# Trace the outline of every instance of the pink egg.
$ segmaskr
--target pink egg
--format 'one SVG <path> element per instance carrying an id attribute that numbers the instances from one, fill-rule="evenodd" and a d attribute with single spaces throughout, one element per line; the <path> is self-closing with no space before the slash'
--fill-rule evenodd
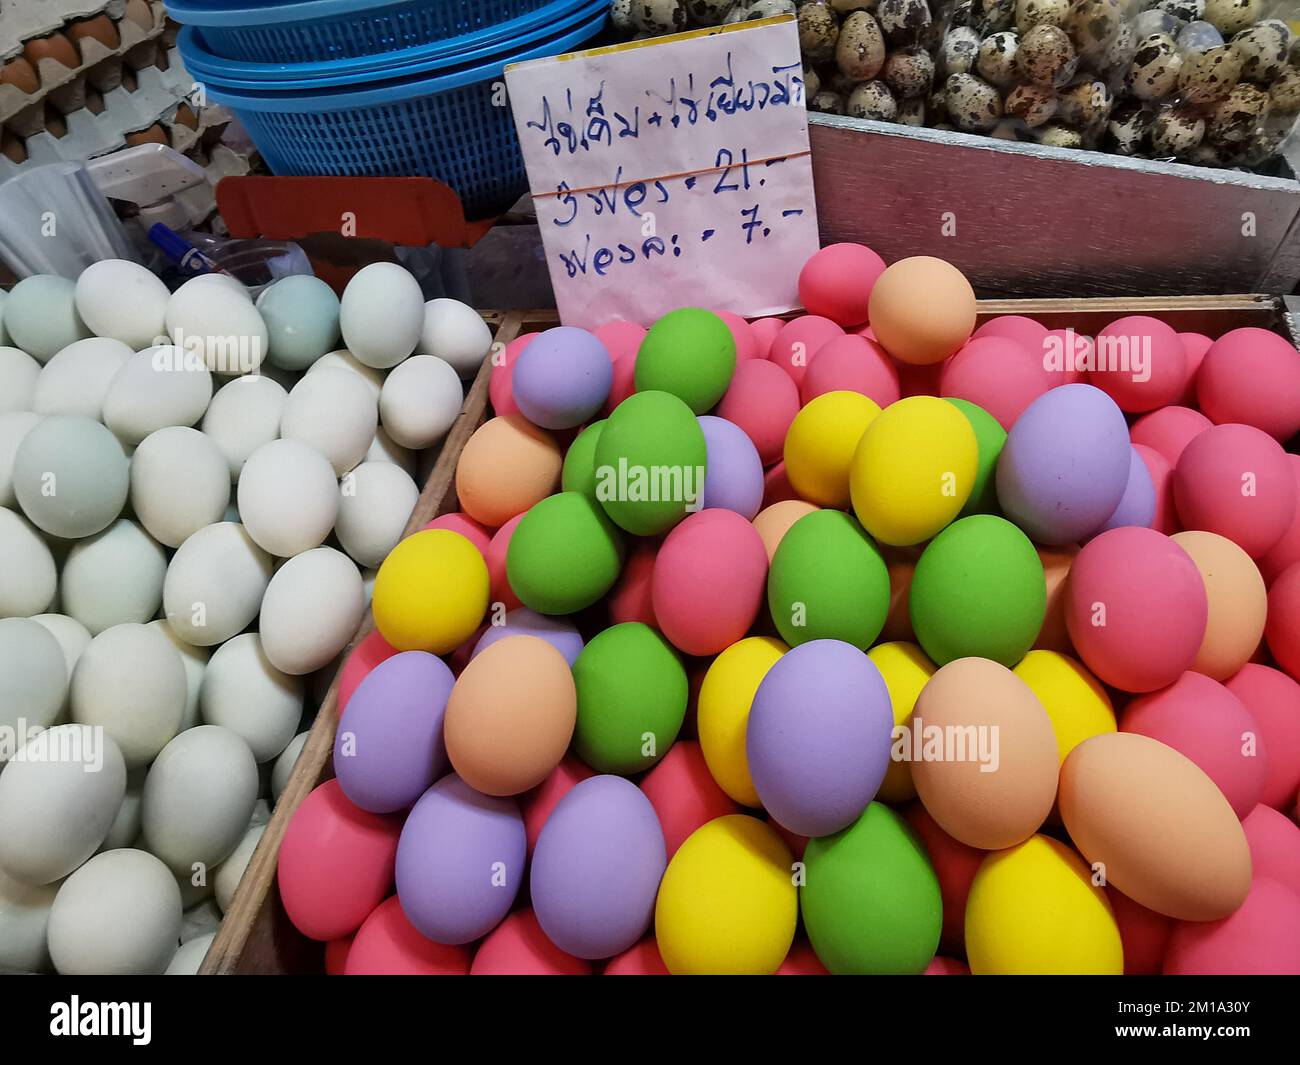
<path id="1" fill-rule="evenodd" d="M 652 578 L 652 599 L 661 632 L 673 645 L 686 654 L 700 656 L 716 654 L 745 636 L 762 606 L 767 571 L 767 555 L 761 538 L 750 522 L 732 510 L 710 509 L 690 514 L 667 535 L 657 555 Z"/>
<path id="2" fill-rule="evenodd" d="M 670 975 L 663 961 L 654 938 L 650 937 L 643 940 L 608 962 L 603 971 L 603 975 L 638 976 L 661 975 Z"/>
<path id="3" fill-rule="evenodd" d="M 958 954 L 965 954 L 964 917 L 968 895 L 975 876 L 987 852 L 970 846 L 955 839 L 940 826 L 918 800 L 902 812 L 923 844 L 938 881 L 941 894 L 943 923 L 939 948 Z"/>
<path id="4" fill-rule="evenodd" d="M 628 354 L 635 356 L 648 331 L 638 323 L 616 320 L 604 324 L 593 331 L 594 335 L 604 344 L 612 362 L 616 363 L 619 358 Z"/>
<path id="5" fill-rule="evenodd" d="M 1180 530 L 1173 492 L 1173 468 L 1164 456 L 1155 449 L 1145 445 L 1135 443 L 1131 446 L 1144 463 L 1151 478 L 1155 496 L 1155 515 L 1151 527 L 1167 535 L 1172 535 Z"/>
<path id="6" fill-rule="evenodd" d="M 520 353 L 539 333 L 534 332 L 522 334 L 506 345 L 499 362 L 495 353 L 491 357 L 493 361 L 489 381 L 489 399 L 494 413 L 501 416 L 519 412 L 513 396 L 513 366 Z"/>
<path id="7" fill-rule="evenodd" d="M 304 936 L 323 942 L 352 934 L 393 889 L 394 862 L 403 817 L 370 813 L 357 808 L 346 798 L 336 778 L 315 787 L 292 815 L 280 847 L 277 869 L 279 892 L 290 921 Z"/>
<path id="8" fill-rule="evenodd" d="M 1239 698 L 1255 720 L 1269 753 L 1261 802 L 1279 810 L 1287 810 L 1300 784 L 1300 684 L 1279 670 L 1256 663 L 1248 663 L 1224 684 L 1229 691 Z"/>
<path id="9" fill-rule="evenodd" d="M 487 935 L 476 952 L 470 970 L 470 975 L 591 975 L 591 963 L 567 954 L 554 945 L 542 930 L 532 909 L 523 909 L 513 913 Z"/>
<path id="10" fill-rule="evenodd" d="M 899 379 L 901 398 L 923 395 L 937 396 L 939 394 L 941 377 L 946 361 L 927 365 L 915 365 L 893 360 Z"/>
<path id="11" fill-rule="evenodd" d="M 1183 388 L 1187 375 L 1186 358 L 1181 340 L 1171 327 L 1157 319 L 1141 315 L 1122 318 L 1104 327 L 1094 340 L 1094 366 L 1088 382 L 1108 393 L 1125 412 L 1149 411 L 1176 401 Z"/>
<path id="12" fill-rule="evenodd" d="M 882 409 L 900 398 L 898 372 L 893 362 L 878 344 L 857 334 L 848 334 L 831 340 L 821 347 L 806 373 L 800 391 L 803 405 L 820 395 L 834 391 L 854 391 L 871 398 Z"/>
<path id="13" fill-rule="evenodd" d="M 611 625 L 629 622 L 640 622 L 657 630 L 659 626 L 654 611 L 651 584 L 655 560 L 659 547 L 659 540 L 637 538 L 630 544 L 623 569 L 617 582 L 607 598 Z"/>
<path id="14" fill-rule="evenodd" d="M 1203 334 L 1191 332 L 1183 332 L 1178 334 L 1184 349 L 1187 371 L 1183 389 L 1176 402 L 1186 406 L 1196 403 L 1196 380 L 1197 374 L 1206 354 L 1213 342 L 1211 338 Z"/>
<path id="15" fill-rule="evenodd" d="M 335 976 L 341 976 L 345 974 L 347 957 L 354 939 L 354 934 L 330 941 L 326 945 L 324 955 L 324 966 L 326 975 Z"/>
<path id="16" fill-rule="evenodd" d="M 1035 320 L 1019 315 L 1004 315 L 991 318 L 981 324 L 972 334 L 971 340 L 988 337 L 1000 337 L 1015 340 L 1031 350 L 1041 351 L 1044 337 L 1048 334 L 1047 328 Z"/>
<path id="17" fill-rule="evenodd" d="M 1200 432 L 1212 427 L 1213 423 L 1198 411 L 1182 406 L 1167 406 L 1140 417 L 1132 426 L 1129 434 L 1133 443 L 1147 446 L 1160 453 L 1174 467 L 1185 448 Z"/>
<path id="18" fill-rule="evenodd" d="M 865 324 L 850 331 L 855 335 L 863 337 L 875 343 L 879 343 L 875 335 L 874 331 L 869 324 Z"/>
<path id="19" fill-rule="evenodd" d="M 799 390 L 791 376 L 774 364 L 765 360 L 755 359 L 738 364 L 731 382 L 716 411 L 717 415 L 738 425 L 753 442 L 765 467 L 781 458 L 788 429 L 800 409 Z"/>
<path id="20" fill-rule="evenodd" d="M 486 559 L 488 549 L 493 533 L 492 528 L 473 519 L 461 512 L 448 512 L 423 525 L 423 530 L 446 529 L 460 534 L 469 540 Z"/>
<path id="21" fill-rule="evenodd" d="M 540 785 L 520 797 L 519 804 L 525 827 L 528 853 L 531 854 L 547 818 L 565 795 L 577 784 L 594 775 L 594 771 L 572 754 L 568 754 Z"/>
<path id="22" fill-rule="evenodd" d="M 867 246 L 853 243 L 839 243 L 824 247 L 810 257 L 801 270 L 798 281 L 799 298 L 810 314 L 824 317 L 846 327 L 867 321 L 870 294 L 877 279 L 886 267 L 884 260 Z"/>
<path id="23" fill-rule="evenodd" d="M 1246 816 L 1258 804 L 1264 787 L 1268 748 L 1253 717 L 1239 699 L 1221 683 L 1199 673 L 1186 672 L 1170 686 L 1131 701 L 1121 717 L 1120 731 L 1150 736 L 1176 750 L 1200 767 L 1220 789 L 1240 819 Z"/>
<path id="24" fill-rule="evenodd" d="M 1250 849 L 1254 875 L 1276 880 L 1300 895 L 1300 828 L 1289 818 L 1272 807 L 1261 803 L 1243 820 L 1243 826 Z"/>
<path id="25" fill-rule="evenodd" d="M 1239 423 L 1253 426 L 1281 441 L 1286 441 L 1300 430 L 1300 353 L 1284 338 L 1266 329 L 1247 327 L 1230 331 L 1214 342 L 1205 355 L 1196 378 L 1196 393 L 1201 410 L 1216 424 Z"/>
<path id="26" fill-rule="evenodd" d="M 348 656 L 339 674 L 337 699 L 337 710 L 340 715 L 346 708 L 354 692 L 364 678 L 378 665 L 398 653 L 383 638 L 376 628 L 365 636 L 356 646 Z"/>
<path id="27" fill-rule="evenodd" d="M 802 859 L 810 838 L 800 835 L 789 830 L 769 816 L 767 823 L 782 839 L 793 856 L 798 859 Z"/>
<path id="28" fill-rule="evenodd" d="M 446 656 L 446 663 L 457 678 L 474 656 L 474 652 L 478 644 L 486 632 L 492 627 L 486 622 L 477 628 L 471 636 Z"/>
<path id="29" fill-rule="evenodd" d="M 736 345 L 736 357 L 737 363 L 742 361 L 759 357 L 758 350 L 758 343 L 755 339 L 752 328 L 746 319 L 730 311 L 719 310 L 712 312 L 718 317 L 722 319 L 731 332 Z"/>
<path id="30" fill-rule="evenodd" d="M 807 940 L 797 938 L 792 944 L 788 953 L 774 975 L 830 975 Z"/>
<path id="31" fill-rule="evenodd" d="M 935 956 L 927 965 L 923 975 L 970 975 L 969 967 L 963 962 L 956 959 L 942 956 Z"/>
<path id="32" fill-rule="evenodd" d="M 346 960 L 344 974 L 349 976 L 410 975 L 469 975 L 471 954 L 467 947 L 438 944 L 424 937 L 409 922 L 402 909 L 398 898 L 394 895 L 378 906 L 366 919 L 356 934 Z"/>
<path id="33" fill-rule="evenodd" d="M 774 340 L 769 353 L 770 361 L 785 371 L 797 385 L 801 385 L 808 366 L 824 344 L 845 333 L 841 326 L 827 318 L 811 314 L 791 320 L 781 331 Z"/>
<path id="34" fill-rule="evenodd" d="M 1054 386 L 1083 382 L 1088 374 L 1082 367 L 1090 365 L 1093 357 L 1094 343 L 1092 337 L 1077 333 L 1072 329 L 1055 329 L 1047 332 L 1036 349 L 1048 360 L 1045 364 L 1052 376 Z"/>
<path id="35" fill-rule="evenodd" d="M 507 611 L 519 607 L 521 603 L 509 584 L 506 573 L 506 560 L 509 544 L 515 529 L 525 515 L 519 514 L 509 520 L 492 535 L 485 556 L 488 567 L 490 580 L 490 601 L 503 603 Z"/>
<path id="36" fill-rule="evenodd" d="M 1089 669 L 1106 683 L 1128 692 L 1148 692 L 1170 685 L 1193 664 L 1206 630 L 1208 606 L 1204 583 L 1189 555 L 1167 536 L 1152 529 L 1130 526 L 1107 531 L 1090 540 L 1074 559 L 1067 584 L 1066 624 L 1072 642 Z"/>
<path id="37" fill-rule="evenodd" d="M 762 318 L 750 322 L 751 332 L 755 342 L 755 357 L 763 359 L 769 358 L 772 345 L 776 337 L 786 325 L 785 320 L 778 318 Z"/>
<path id="38" fill-rule="evenodd" d="M 1300 895 L 1274 880 L 1258 875 L 1253 876 L 1250 891 L 1241 907 L 1227 918 L 1208 922 L 1180 922 L 1172 934 L 1163 967 L 1165 975 L 1300 975 Z"/>
<path id="39" fill-rule="evenodd" d="M 1134 901 L 1108 884 L 1106 891 L 1121 938 L 1125 975 L 1159 975 L 1170 936 L 1176 923 L 1173 919 L 1150 910 Z"/>
<path id="40" fill-rule="evenodd" d="M 658 816 L 670 860 L 684 840 L 699 827 L 718 817 L 740 812 L 739 807 L 717 784 L 707 766 L 699 744 L 689 740 L 678 740 L 642 780 L 641 786 Z"/>
<path id="41" fill-rule="evenodd" d="M 1174 495 L 1183 528 L 1215 532 L 1235 542 L 1254 559 L 1268 553 L 1290 527 L 1296 512 L 1297 480 L 1278 441 L 1255 427 L 1236 424 L 1216 425 L 1197 435 L 1183 451 L 1174 468 Z"/>
<path id="42" fill-rule="evenodd" d="M 1268 617 L 1265 630 L 1265 636 L 1269 649 L 1280 666 L 1294 679 L 1300 679 L 1300 562 L 1291 566 L 1276 578 L 1268 592 Z"/>
<path id="43" fill-rule="evenodd" d="M 1287 453 L 1286 459 L 1296 482 L 1296 492 L 1297 506 L 1290 525 L 1281 537 L 1268 552 L 1259 559 L 1260 572 L 1269 584 L 1277 575 L 1300 559 L 1300 455 Z"/>
<path id="44" fill-rule="evenodd" d="M 786 473 L 784 461 L 780 461 L 767 469 L 764 476 L 764 494 L 762 505 L 764 509 L 778 502 L 800 498 L 790 483 Z"/>
<path id="45" fill-rule="evenodd" d="M 941 396 L 964 399 L 981 407 L 994 417 L 1004 429 L 1009 429 L 1027 406 L 1054 386 L 1053 375 L 1043 367 L 1042 357 L 1018 341 L 998 336 L 988 336 L 969 341 L 944 364 L 940 380 Z"/>

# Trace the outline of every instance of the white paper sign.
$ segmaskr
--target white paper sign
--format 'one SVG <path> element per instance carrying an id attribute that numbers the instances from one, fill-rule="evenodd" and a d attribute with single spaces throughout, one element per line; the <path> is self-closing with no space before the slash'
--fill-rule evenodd
<path id="1" fill-rule="evenodd" d="M 565 324 L 593 328 L 615 318 L 649 324 L 668 310 L 690 305 L 754 316 L 779 313 L 798 306 L 797 273 L 819 246 L 798 36 L 794 19 L 785 16 L 513 65 L 505 74 L 561 318 Z"/>

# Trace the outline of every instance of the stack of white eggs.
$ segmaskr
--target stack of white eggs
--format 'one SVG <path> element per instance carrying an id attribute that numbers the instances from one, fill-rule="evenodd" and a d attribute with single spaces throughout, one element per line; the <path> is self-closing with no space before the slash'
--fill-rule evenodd
<path id="1" fill-rule="evenodd" d="M 0 305 L 0 969 L 87 974 L 193 972 L 199 965 L 304 742 L 304 700 L 320 691 L 366 610 L 374 569 L 398 540 L 417 499 L 420 455 L 443 438 L 462 408 L 464 389 L 492 346 L 489 330 L 476 311 L 451 299 L 424 300 L 418 282 L 396 263 L 375 263 L 357 273 L 340 299 L 318 278 L 297 275 L 274 282 L 256 297 L 229 275 L 197 276 L 172 293 L 143 266 L 115 259 L 90 266 L 76 282 L 51 276 L 25 278 Z"/>

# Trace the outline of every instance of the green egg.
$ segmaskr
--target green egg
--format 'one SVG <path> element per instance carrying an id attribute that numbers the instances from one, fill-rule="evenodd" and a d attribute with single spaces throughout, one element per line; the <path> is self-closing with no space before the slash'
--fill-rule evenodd
<path id="1" fill-rule="evenodd" d="M 673 394 L 688 404 L 696 415 L 705 414 L 716 405 L 729 385 L 735 370 L 736 352 L 734 337 L 725 322 L 711 311 L 688 307 L 669 312 L 651 326 L 639 349 L 635 366 L 635 385 L 638 392 L 657 390 Z"/>
<path id="2" fill-rule="evenodd" d="M 707 447 L 699 423 L 691 408 L 675 396 L 661 391 L 644 391 L 629 396 L 609 415 L 595 447 L 595 497 L 613 522 L 626 531 L 645 537 L 665 533 L 702 504 Z"/>
<path id="3" fill-rule="evenodd" d="M 591 499 L 596 501 L 595 451 L 606 420 L 601 420 L 588 425 L 571 443 L 565 457 L 562 472 L 562 490 L 579 492 Z"/>
<path id="4" fill-rule="evenodd" d="M 783 640 L 792 646 L 819 639 L 838 639 L 865 650 L 877 639 L 888 614 L 890 599 L 890 583 L 887 565 L 874 542 L 853 517 L 839 510 L 825 509 L 805 515 L 792 525 L 780 542 L 771 563 L 767 589 L 769 611 Z"/>
<path id="5" fill-rule="evenodd" d="M 577 695 L 577 716 L 574 737 L 574 750 L 583 761 L 598 772 L 631 775 L 648 769 L 667 753 L 681 728 L 687 706 L 688 680 L 679 656 L 659 633 L 644 624 L 633 622 L 616 625 L 599 633 L 585 645 L 574 664 L 573 672 Z"/>
<path id="6" fill-rule="evenodd" d="M 918 974 L 923 972 L 938 947 L 942 923 L 942 904 L 938 879 L 920 839 L 899 815 L 879 802 L 871 802 L 854 824 L 832 835 L 810 840 L 804 855 L 805 881 L 800 890 L 800 909 L 814 952 L 833 974 Z"/>
<path id="7" fill-rule="evenodd" d="M 1032 543 L 1019 528 L 999 516 L 975 515 L 955 521 L 934 538 L 917 561 L 909 595 L 910 616 L 917 640 L 930 658 L 940 666 L 962 657 L 983 657 L 1012 668 L 1035 643 L 1045 615 L 1046 589 L 1042 563 Z"/>
<path id="8" fill-rule="evenodd" d="M 977 405 L 966 400 L 953 397 L 944 397 L 965 415 L 975 433 L 978 447 L 977 468 L 972 491 L 964 507 L 959 513 L 958 518 L 974 514 L 995 514 L 1000 512 L 996 491 L 995 473 L 999 457 L 1007 438 L 1007 433 L 992 415 Z"/>
<path id="9" fill-rule="evenodd" d="M 579 492 L 562 492 L 543 499 L 528 510 L 515 529 L 507 551 L 506 567 L 509 584 L 524 606 L 540 613 L 558 615 L 573 613 L 596 603 L 616 582 L 622 567 L 624 547 L 621 535 L 598 506 Z"/>

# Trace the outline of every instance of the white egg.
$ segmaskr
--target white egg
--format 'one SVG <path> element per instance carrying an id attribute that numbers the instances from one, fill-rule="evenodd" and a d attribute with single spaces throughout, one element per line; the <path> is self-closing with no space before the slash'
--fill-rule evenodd
<path id="1" fill-rule="evenodd" d="M 295 736 L 276 759 L 271 776 L 271 794 L 274 801 L 278 801 L 289 781 L 298 758 L 301 753 L 309 735 L 309 731 L 302 731 Z"/>
<path id="2" fill-rule="evenodd" d="M 265 831 L 265 823 L 249 827 L 235 849 L 217 869 L 214 878 L 215 899 L 223 913 L 228 910 L 257 845 Z"/>
<path id="3" fill-rule="evenodd" d="M 406 269 L 394 263 L 381 262 L 368 265 L 355 274 L 345 287 L 340 306 L 340 329 L 345 346 L 364 364 L 386 370 L 411 355 L 420 339 L 424 316 L 424 298 L 418 282 Z"/>
<path id="4" fill-rule="evenodd" d="M 269 361 L 289 370 L 303 370 L 335 347 L 340 337 L 339 324 L 340 300 L 327 283 L 312 275 L 294 275 L 277 280 L 261 292 L 255 303 L 266 323 L 269 336 Z"/>
<path id="5" fill-rule="evenodd" d="M 162 859 L 175 875 L 192 877 L 195 872 L 202 872 L 209 885 L 215 868 L 230 854 L 244 833 L 257 796 L 258 776 L 255 760 L 244 741 L 230 730 L 214 725 L 200 725 L 179 735 L 165 747 L 149 770 L 143 793 L 143 839 L 150 852 Z"/>
<path id="6" fill-rule="evenodd" d="M 109 387 L 115 375 L 134 354 L 134 349 L 115 339 L 90 338 L 73 343 L 57 352 L 42 369 L 37 381 L 33 397 L 33 409 L 39 414 L 76 414 L 99 420 Z"/>
<path id="7" fill-rule="evenodd" d="M 284 388 L 269 378 L 259 374 L 236 378 L 219 389 L 213 397 L 202 420 L 201 429 L 214 443 L 227 460 L 231 483 L 236 482 L 247 459 L 257 448 L 278 438 L 280 421 L 287 394 Z"/>
<path id="8" fill-rule="evenodd" d="M 51 633 L 59 644 L 65 660 L 66 670 L 70 681 L 71 675 L 77 661 L 92 639 L 92 635 L 81 623 L 65 614 L 57 613 L 46 613 L 33 616 L 31 620 L 41 625 Z"/>
<path id="9" fill-rule="evenodd" d="M 170 294 L 165 284 L 144 266 L 126 260 L 110 259 L 94 263 L 82 272 L 75 285 L 75 304 L 82 320 L 97 337 L 117 339 L 137 351 L 158 342 L 165 329 L 165 313 Z"/>
<path id="10" fill-rule="evenodd" d="M 77 724 L 99 726 L 116 742 L 129 769 L 148 764 L 179 731 L 186 700 L 186 678 L 180 657 L 163 634 L 140 623 L 116 625 L 96 635 L 81 655 L 71 677 L 71 716 Z"/>
<path id="11" fill-rule="evenodd" d="M 460 414 L 464 396 L 462 385 L 456 370 L 446 361 L 431 355 L 417 355 L 400 364 L 391 371 L 384 385 L 380 400 L 380 420 L 391 437 L 404 448 L 423 449 L 444 437 Z"/>
<path id="12" fill-rule="evenodd" d="M 231 495 L 228 460 L 205 434 L 192 428 L 179 426 L 157 430 L 140 443 L 133 454 L 131 464 L 131 502 L 135 513 L 150 535 L 168 547 L 176 548 L 196 531 L 221 520 Z"/>
<path id="13" fill-rule="evenodd" d="M 207 933 L 184 943 L 178 948 L 164 971 L 164 976 L 196 975 L 217 933 Z"/>
<path id="14" fill-rule="evenodd" d="M 135 522 L 128 519 L 119 519 L 100 533 L 77 542 L 65 560 L 61 575 L 61 604 L 63 611 L 82 625 L 93 636 L 115 625 L 129 622 L 143 625 L 155 616 L 162 601 L 163 584 L 168 562 L 163 547 Z"/>
<path id="15" fill-rule="evenodd" d="M 323 356 L 308 369 L 307 374 L 327 369 L 343 369 L 354 373 L 365 382 L 377 404 L 380 398 L 385 377 L 385 373 L 361 362 L 347 349 L 338 349 Z"/>
<path id="16" fill-rule="evenodd" d="M 242 631 L 256 617 L 272 573 L 272 558 L 253 541 L 244 525 L 222 521 L 198 531 L 182 544 L 170 561 L 164 581 L 163 603 L 166 619 L 179 639 L 195 646 L 210 647 L 221 643 Z"/>
<path id="17" fill-rule="evenodd" d="M 15 347 L 0 346 L 0 412 L 24 411 L 32 409 L 35 388 L 42 365 L 25 352 Z"/>
<path id="18" fill-rule="evenodd" d="M 266 324 L 245 291 L 239 292 L 212 279 L 220 275 L 205 275 L 186 282 L 169 299 L 165 315 L 166 333 L 172 344 L 200 356 L 209 370 L 226 377 L 255 372 L 263 362 L 268 346 L 268 334 Z"/>
<path id="19" fill-rule="evenodd" d="M 373 600 L 373 592 L 375 583 L 378 573 L 378 568 L 363 570 L 363 586 L 367 608 L 369 608 Z"/>
<path id="20" fill-rule="evenodd" d="M 68 540 L 88 536 L 106 528 L 123 511 L 129 488 L 129 461 L 120 443 L 102 424 L 84 416 L 58 415 L 45 417 L 24 436 L 14 456 L 13 485 L 18 503 L 30 521 L 45 532 Z"/>
<path id="21" fill-rule="evenodd" d="M 420 492 L 406 471 L 390 462 L 364 462 L 344 476 L 340 486 L 340 501 L 335 529 L 339 542 L 351 558 L 361 567 L 377 567 L 400 539 Z"/>
<path id="22" fill-rule="evenodd" d="M 283 408 L 279 435 L 286 440 L 297 440 L 312 447 L 329 459 L 336 475 L 341 476 L 361 462 L 373 439 L 378 425 L 378 406 L 369 391 L 357 375 L 341 369 L 326 369 L 306 374 L 290 392 Z"/>
<path id="23" fill-rule="evenodd" d="M 140 837 L 142 814 L 142 791 L 147 772 L 147 767 L 142 766 L 128 771 L 125 794 L 114 821 L 97 852 L 133 846 Z"/>
<path id="24" fill-rule="evenodd" d="M 9 294 L 5 291 L 0 289 L 0 346 L 9 345 L 11 341 L 7 329 L 4 324 L 4 306 Z"/>
<path id="25" fill-rule="evenodd" d="M 30 885 L 14 879 L 0 869 L 0 972 L 17 973 L 41 973 L 50 971 L 51 965 L 47 944 L 47 929 L 50 910 L 58 890 L 58 884 Z"/>
<path id="26" fill-rule="evenodd" d="M 489 352 L 492 342 L 491 330 L 477 311 L 462 302 L 448 298 L 430 300 L 425 306 L 418 351 L 423 354 L 433 355 L 447 361 L 463 379 L 474 376 Z"/>
<path id="27" fill-rule="evenodd" d="M 244 633 L 223 644 L 212 656 L 206 669 L 200 696 L 200 710 L 204 722 L 229 728 L 246 742 L 258 763 L 267 762 L 279 755 L 293 736 L 302 717 L 303 687 L 301 679 L 284 673 L 271 664 L 264 652 L 258 633 Z"/>
<path id="28" fill-rule="evenodd" d="M 288 558 L 320 545 L 329 534 L 337 517 L 338 501 L 337 479 L 329 460 L 317 450 L 298 440 L 276 440 L 262 446 L 250 455 L 240 475 L 237 491 L 237 503 L 244 526 L 254 541 L 271 554 Z"/>
<path id="29" fill-rule="evenodd" d="M 378 429 L 363 461 L 384 461 L 392 463 L 400 467 L 409 475 L 413 475 L 415 468 L 415 453 L 397 444 L 381 425 Z"/>
<path id="30" fill-rule="evenodd" d="M 13 464 L 19 444 L 26 435 L 42 416 L 30 411 L 9 411 L 0 413 L 0 506 L 12 508 L 16 506 L 16 497 L 13 490 Z"/>
<path id="31" fill-rule="evenodd" d="M 182 640 L 170 622 L 164 618 L 149 622 L 149 627 L 158 629 L 169 640 L 180 656 L 185 670 L 187 691 L 186 698 L 186 705 L 179 733 L 200 724 L 199 697 L 203 678 L 210 655 L 208 648 L 192 645 Z"/>
<path id="32" fill-rule="evenodd" d="M 67 693 L 68 673 L 62 649 L 51 632 L 33 620 L 22 618 L 0 618 L 0 728 L 8 734 L 27 736 L 27 729 L 46 728 L 56 721 Z M 12 751 L 0 750 L 1 763 Z"/>
<path id="33" fill-rule="evenodd" d="M 203 417 L 213 393 L 212 375 L 201 360 L 187 357 L 184 351 L 174 346 L 148 348 L 133 355 L 115 375 L 104 398 L 102 413 L 104 424 L 128 445 L 135 445 L 157 429 L 179 425 L 192 426 Z"/>
<path id="34" fill-rule="evenodd" d="M 74 295 L 76 287 L 72 281 L 52 275 L 32 275 L 18 282 L 10 291 L 5 306 L 5 327 L 14 346 L 30 354 L 39 362 L 44 363 L 59 350 L 76 341 L 93 335 L 77 312 Z"/>
<path id="35" fill-rule="evenodd" d="M 331 548 L 316 548 L 286 561 L 272 578 L 263 601 L 259 625 L 263 648 L 270 662 L 283 672 L 298 676 L 309 673 L 325 665 L 348 644 L 360 623 L 365 610 L 362 580 L 356 565 L 344 554 Z"/>
<path id="36" fill-rule="evenodd" d="M 52 883 L 73 871 L 96 851 L 114 821 L 125 792 L 126 770 L 121 752 L 114 741 L 101 730 L 66 723 L 37 733 L 6 765 L 0 776 L 0 823 L 6 827 L 0 834 L 0 867 L 17 880 L 36 885 Z"/>
<path id="37" fill-rule="evenodd" d="M 57 572 L 51 551 L 34 526 L 20 514 L 7 508 L 0 507 L 0 558 L 4 563 L 0 568 L 0 617 L 27 617 L 45 612 L 54 600 L 57 589 Z"/>
<path id="38" fill-rule="evenodd" d="M 140 850 L 118 849 L 96 855 L 62 884 L 51 908 L 48 929 L 48 945 L 55 968 L 61 975 L 160 975 L 174 955 L 181 931 L 182 913 L 180 892 L 167 868 L 151 854 Z"/>
<path id="39" fill-rule="evenodd" d="M 183 910 L 188 911 L 200 911 L 205 907 L 210 906 L 219 912 L 215 905 L 213 885 L 211 881 L 211 875 L 206 866 L 200 863 L 200 867 L 177 875 L 177 884 L 181 894 Z"/>

